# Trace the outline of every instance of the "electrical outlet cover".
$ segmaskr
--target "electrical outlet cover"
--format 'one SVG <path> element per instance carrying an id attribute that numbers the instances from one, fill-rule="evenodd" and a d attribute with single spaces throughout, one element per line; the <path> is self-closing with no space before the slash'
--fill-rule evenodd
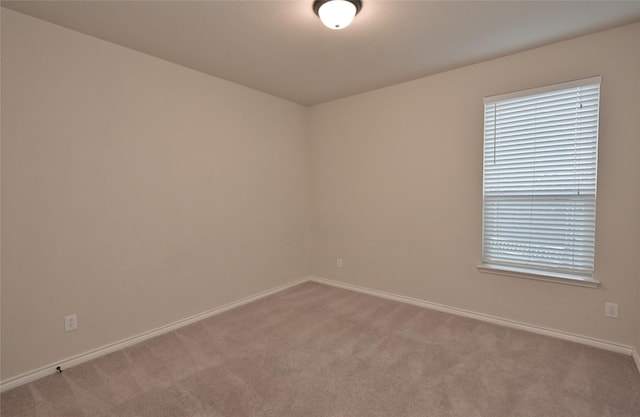
<path id="1" fill-rule="evenodd" d="M 68 331 L 75 330 L 78 326 L 77 316 L 76 314 L 72 314 L 64 317 L 65 328 L 65 332 Z"/>
<path id="2" fill-rule="evenodd" d="M 606 317 L 617 318 L 619 313 L 618 310 L 618 304 L 614 303 L 607 303 L 609 302 L 605 303 L 605 315 Z"/>

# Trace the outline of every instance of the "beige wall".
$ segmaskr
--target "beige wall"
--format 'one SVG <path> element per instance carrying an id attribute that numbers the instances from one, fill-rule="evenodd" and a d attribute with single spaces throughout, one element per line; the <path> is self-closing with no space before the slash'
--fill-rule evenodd
<path id="1" fill-rule="evenodd" d="M 315 275 L 483 313 L 629 345 L 635 344 L 638 330 L 638 266 L 640 250 L 640 124 L 640 23 L 521 53 L 313 107 L 311 115 L 312 149 L 312 222 L 313 230 L 312 271 Z M 483 97 L 533 87 L 586 77 L 602 74 L 596 273 L 603 285 L 594 289 L 479 273 L 476 268 L 481 256 L 481 230 Z M 604 317 L 604 301 L 620 303 L 620 319 Z M 337 257 L 343 258 L 344 269 L 336 269 Z"/>
<path id="2" fill-rule="evenodd" d="M 640 150 L 640 47 L 640 24 L 580 38 L 307 109 L 246 88 L 2 9 L 2 267 L 2 380 L 308 275 L 315 275 L 624 344 L 640 346 L 640 164 L 636 163 Z M 602 287 L 589 289 L 479 273 L 481 222 L 482 100 L 484 96 L 599 74 L 603 76 L 596 270 Z M 77 312 L 80 329 L 63 333 L 62 316 Z M 619 302 L 621 319 L 604 319 L 604 301 Z M 336 257 L 344 258 L 344 269 L 336 269 Z"/>
<path id="3" fill-rule="evenodd" d="M 308 273 L 306 244 L 309 212 L 308 109 L 304 107 L 3 9 L 2 21 L 2 380 L 110 343 L 302 277 Z M 73 312 L 79 315 L 79 330 L 63 333 L 63 316 Z"/>

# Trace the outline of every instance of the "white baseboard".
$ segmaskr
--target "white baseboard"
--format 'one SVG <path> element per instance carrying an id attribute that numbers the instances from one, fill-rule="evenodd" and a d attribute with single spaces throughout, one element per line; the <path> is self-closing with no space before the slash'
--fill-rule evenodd
<path id="1" fill-rule="evenodd" d="M 108 354 L 157 336 L 164 334 L 196 322 L 276 293 L 291 287 L 310 280 L 310 277 L 305 277 L 300 279 L 278 286 L 224 305 L 174 322 L 104 346 L 79 354 L 21 374 L 0 382 L 0 392 L 2 392 L 33 381 L 56 372 L 56 367 L 60 366 L 62 370 Z"/>
<path id="2" fill-rule="evenodd" d="M 57 366 L 65 369 L 125 348 L 143 341 L 180 328 L 196 322 L 268 296 L 305 282 L 311 281 L 422 307 L 512 328 L 557 338 L 632 356 L 640 372 L 640 356 L 637 350 L 628 346 L 598 339 L 497 317 L 409 297 L 358 286 L 315 276 L 308 276 L 230 303 L 174 322 L 104 346 L 62 360 L 24 373 L 0 382 L 0 393 L 54 373 Z"/>
<path id="3" fill-rule="evenodd" d="M 640 359 L 637 352 L 630 346 L 562 331 L 502 318 L 458 308 L 382 291 L 367 288 L 319 277 L 314 276 L 309 279 L 316 282 L 375 296 L 452 314 L 525 331 L 583 344 L 590 346 L 628 355 L 634 354 L 634 358 L 640 371 Z"/>

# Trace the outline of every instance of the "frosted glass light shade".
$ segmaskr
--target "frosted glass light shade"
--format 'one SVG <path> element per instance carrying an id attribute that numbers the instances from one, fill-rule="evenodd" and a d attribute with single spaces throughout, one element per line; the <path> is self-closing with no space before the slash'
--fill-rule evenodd
<path id="1" fill-rule="evenodd" d="M 331 29 L 336 30 L 346 28 L 353 20 L 358 10 L 352 2 L 345 0 L 330 0 L 321 5 L 318 11 L 318 15 L 324 25 Z"/>

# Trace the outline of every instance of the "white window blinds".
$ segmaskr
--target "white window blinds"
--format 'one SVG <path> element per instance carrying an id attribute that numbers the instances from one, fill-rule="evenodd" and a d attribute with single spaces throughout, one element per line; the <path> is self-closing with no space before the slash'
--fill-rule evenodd
<path id="1" fill-rule="evenodd" d="M 484 105 L 483 247 L 483 264 L 490 267 L 567 278 L 593 280 L 594 265 L 598 128 L 600 76 L 587 79 L 487 98 Z"/>

